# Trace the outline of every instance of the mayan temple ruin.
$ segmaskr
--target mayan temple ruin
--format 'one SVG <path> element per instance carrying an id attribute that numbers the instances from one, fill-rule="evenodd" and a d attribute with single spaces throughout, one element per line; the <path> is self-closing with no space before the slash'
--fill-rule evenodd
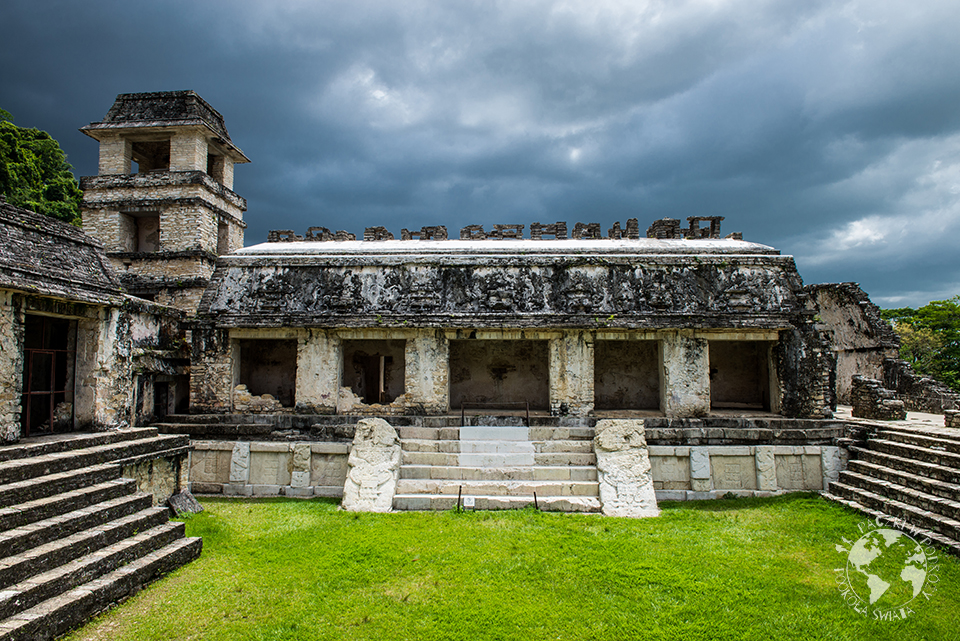
<path id="1" fill-rule="evenodd" d="M 805 285 L 791 256 L 722 229 L 723 217 L 704 215 L 649 221 L 632 218 L 605 229 L 591 221 L 531 221 L 448 227 L 276 230 L 264 242 L 244 247 L 246 201 L 234 191 L 234 166 L 250 161 L 230 139 L 222 115 L 192 91 L 121 94 L 103 119 L 80 129 L 99 144 L 99 175 L 83 178 L 83 231 L 1 202 L 0 207 L 0 418 L 1 530 L 14 555 L 102 526 L 116 532 L 107 549 L 139 535 L 136 561 L 103 565 L 102 576 L 128 569 L 142 583 L 200 554 L 200 543 L 166 520 L 165 501 L 184 492 L 240 496 L 341 497 L 346 510 L 498 509 L 517 507 L 655 517 L 659 501 L 816 491 L 868 513 L 907 519 L 947 546 L 960 550 L 960 514 L 930 479 L 960 481 L 958 395 L 912 373 L 898 357 L 899 340 L 855 283 Z M 105 580 L 101 594 L 50 615 L 67 628 L 123 591 Z M 900 421 L 908 410 L 944 414 L 944 429 L 926 433 Z M 33 638 L 38 624 L 8 608 L 10 638 Z M 30 578 L 22 562 L 19 571 L 0 572 L 8 588 Z M 39 606 L 54 594 L 37 591 L 19 611 Z M 74 514 L 84 508 L 103 512 L 99 520 Z M 39 522 L 51 530 L 45 539 L 34 533 Z M 52 553 L 45 568 L 64 562 Z"/>

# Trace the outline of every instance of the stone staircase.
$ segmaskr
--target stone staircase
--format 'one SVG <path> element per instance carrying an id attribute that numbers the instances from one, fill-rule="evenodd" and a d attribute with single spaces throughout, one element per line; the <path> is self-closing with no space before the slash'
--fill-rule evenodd
<path id="1" fill-rule="evenodd" d="M 475 510 L 514 509 L 536 504 L 542 510 L 588 512 L 600 512 L 596 460 L 593 450 L 593 429 L 586 427 L 530 427 L 498 425 L 493 426 L 435 427 L 398 427 L 402 448 L 400 476 L 393 505 L 396 510 L 442 510 L 455 508 L 460 493 L 461 506 L 473 501 Z"/>
<path id="2" fill-rule="evenodd" d="M 864 440 L 849 446 L 851 459 L 845 471 L 840 472 L 838 481 L 830 484 L 826 497 L 852 507 L 873 517 L 894 517 L 923 530 L 930 539 L 956 553 L 960 553 L 960 433 L 953 435 L 944 432 L 930 433 L 902 428 L 881 428 Z"/>
<path id="3" fill-rule="evenodd" d="M 153 496 L 137 491 L 136 481 L 121 478 L 123 466 L 162 457 L 177 456 L 189 452 L 189 440 L 182 436 L 158 436 L 156 429 L 133 429 L 92 434 L 61 435 L 30 440 L 22 444 L 0 447 L 0 641 L 54 639 L 140 589 L 144 585 L 198 557 L 203 542 L 198 538 L 185 538 L 183 523 L 168 522 L 169 509 L 153 506 Z"/>

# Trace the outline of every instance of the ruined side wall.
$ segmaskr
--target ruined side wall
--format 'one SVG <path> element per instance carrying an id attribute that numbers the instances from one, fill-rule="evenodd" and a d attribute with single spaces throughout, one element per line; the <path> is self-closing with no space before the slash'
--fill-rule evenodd
<path id="1" fill-rule="evenodd" d="M 837 401 L 844 404 L 851 404 L 852 377 L 857 374 L 879 380 L 883 375 L 883 362 L 885 358 L 896 358 L 900 341 L 888 323 L 881 318 L 879 308 L 871 302 L 868 295 L 855 283 L 831 283 L 809 286 L 805 289 L 811 294 L 807 307 L 815 313 L 819 330 L 828 341 L 829 348 L 836 353 L 836 391 Z"/>
<path id="2" fill-rule="evenodd" d="M 21 433 L 20 421 L 23 366 L 23 324 L 20 312 L 14 303 L 14 294 L 8 291 L 0 290 L 0 443 L 13 443 L 19 440 Z"/>
<path id="3" fill-rule="evenodd" d="M 832 385 L 836 363 L 829 345 L 813 325 L 811 320 L 797 328 L 780 332 L 780 341 L 774 349 L 781 392 L 780 403 L 780 413 L 784 416 L 814 418 L 832 416 L 831 404 L 833 399 Z"/>

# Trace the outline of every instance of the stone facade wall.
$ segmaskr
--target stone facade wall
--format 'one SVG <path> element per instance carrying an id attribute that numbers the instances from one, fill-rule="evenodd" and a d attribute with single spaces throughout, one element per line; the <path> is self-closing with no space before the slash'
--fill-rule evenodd
<path id="1" fill-rule="evenodd" d="M 18 308 L 14 302 L 14 294 L 0 289 L 0 443 L 12 443 L 19 440 L 20 434 L 21 393 L 23 372 L 23 325 Z"/>
<path id="2" fill-rule="evenodd" d="M 907 362 L 899 359 L 889 358 L 882 361 L 882 380 L 884 387 L 895 391 L 898 399 L 903 400 L 906 410 L 931 413 L 941 413 L 949 409 L 960 409 L 960 394 L 934 379 L 917 374 Z"/>
<path id="3" fill-rule="evenodd" d="M 852 417 L 880 420 L 902 420 L 906 418 L 906 411 L 903 401 L 896 398 L 896 391 L 885 389 L 880 381 L 857 375 L 853 375 L 853 385 L 851 394 L 852 398 Z"/>
<path id="4" fill-rule="evenodd" d="M 303 497 L 316 496 L 341 496 L 347 471 L 347 461 L 350 445 L 346 442 L 294 442 L 290 443 L 215 441 L 195 440 L 190 457 L 190 487 L 192 492 L 198 494 L 263 495 L 282 495 Z"/>
<path id="5" fill-rule="evenodd" d="M 835 481 L 844 465 L 843 454 L 839 447 L 820 445 L 788 446 L 784 445 L 754 445 L 674 446 L 650 445 L 649 450 L 654 483 L 658 500 L 695 500 L 719 498 L 728 494 L 739 496 L 768 496 L 789 491 L 818 491 L 827 489 L 830 482 Z"/>
<path id="6" fill-rule="evenodd" d="M 945 427 L 960 428 L 960 410 L 945 410 L 944 414 L 945 416 Z"/>
<path id="7" fill-rule="evenodd" d="M 648 449 L 657 500 L 698 500 L 718 498 L 728 495 L 743 496 L 770 496 L 791 491 L 818 491 L 826 489 L 831 481 L 836 481 L 845 464 L 844 453 L 839 447 L 824 445 L 734 445 L 682 446 L 650 445 Z M 249 496 L 341 496 L 346 478 L 350 442 L 300 442 L 214 441 L 196 440 L 190 458 L 190 490 L 197 494 L 223 494 Z"/>

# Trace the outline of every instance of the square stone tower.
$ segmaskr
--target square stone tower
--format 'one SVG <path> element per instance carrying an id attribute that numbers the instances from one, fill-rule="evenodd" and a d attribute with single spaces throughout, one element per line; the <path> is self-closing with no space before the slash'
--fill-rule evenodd
<path id="1" fill-rule="evenodd" d="M 79 130 L 100 142 L 99 175 L 81 178 L 83 230 L 101 242 L 128 293 L 194 313 L 219 256 L 243 247 L 245 199 L 233 192 L 234 164 L 250 162 L 240 149 L 232 143 L 221 115 L 193 91 L 121 94 L 102 121 L 92 123 Z"/>

